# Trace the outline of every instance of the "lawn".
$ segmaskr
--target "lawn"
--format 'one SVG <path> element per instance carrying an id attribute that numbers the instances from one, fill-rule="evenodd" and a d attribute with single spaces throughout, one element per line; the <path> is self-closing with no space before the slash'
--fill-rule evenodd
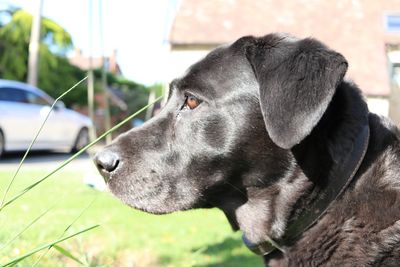
<path id="1" fill-rule="evenodd" d="M 250 252 L 243 246 L 239 233 L 233 233 L 222 212 L 215 209 L 183 212 L 160 216 L 150 215 L 126 207 L 108 193 L 95 191 L 82 183 L 82 173 L 78 171 L 60 171 L 40 185 L 0 212 L 0 263 L 4 263 L 8 260 L 24 253 L 42 244 L 59 238 L 70 223 L 94 200 L 92 204 L 66 233 L 69 234 L 99 223 L 99 227 L 60 244 L 86 265 L 91 266 L 131 266 L 138 267 L 161 266 L 253 266 L 262 266 L 262 260 Z M 52 248 L 41 260 L 37 266 L 78 266 L 80 265 Z M 18 192 L 23 188 L 43 176 L 46 172 L 22 170 L 13 187 L 9 197 Z M 11 244 L 4 248 L 5 244 L 31 221 L 49 208 L 52 209 Z M 0 197 L 13 172 L 0 171 Z M 31 266 L 41 253 L 25 260 L 20 266 Z"/>

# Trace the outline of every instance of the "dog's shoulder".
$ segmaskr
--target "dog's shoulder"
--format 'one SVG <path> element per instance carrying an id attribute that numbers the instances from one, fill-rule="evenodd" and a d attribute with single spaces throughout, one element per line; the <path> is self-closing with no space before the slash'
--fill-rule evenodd
<path id="1" fill-rule="evenodd" d="M 359 266 L 397 266 L 400 261 L 400 249 L 398 245 L 400 241 L 400 131 L 391 121 L 386 118 L 370 113 L 369 118 L 370 136 L 368 148 L 363 161 L 352 183 L 341 198 L 336 201 L 329 209 L 324 217 L 313 227 L 308 232 L 296 245 L 290 248 L 287 266 L 299 266 L 303 264 L 307 265 L 307 261 L 317 262 L 322 265 L 329 262 L 330 266 L 353 266 L 356 260 Z"/>
<path id="2" fill-rule="evenodd" d="M 397 266 L 400 261 L 400 250 L 398 245 L 400 241 L 400 131 L 388 118 L 369 113 L 370 137 L 367 153 L 353 183 L 328 217 L 325 223 L 327 228 L 329 224 L 336 220 L 341 220 L 340 227 L 331 232 L 334 238 L 340 240 L 336 255 L 337 262 L 341 262 L 343 258 L 356 259 L 363 264 L 359 266 Z M 391 265 L 390 262 L 396 262 L 396 265 Z M 335 256 L 330 259 L 335 262 Z"/>

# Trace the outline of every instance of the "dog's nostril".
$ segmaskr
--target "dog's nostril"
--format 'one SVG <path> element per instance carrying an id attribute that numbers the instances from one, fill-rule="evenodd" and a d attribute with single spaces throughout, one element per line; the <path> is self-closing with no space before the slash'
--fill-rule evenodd
<path id="1" fill-rule="evenodd" d="M 95 160 L 96 166 L 101 170 L 110 173 L 114 171 L 118 166 L 120 162 L 118 155 L 116 153 L 109 151 L 102 151 L 95 156 Z"/>

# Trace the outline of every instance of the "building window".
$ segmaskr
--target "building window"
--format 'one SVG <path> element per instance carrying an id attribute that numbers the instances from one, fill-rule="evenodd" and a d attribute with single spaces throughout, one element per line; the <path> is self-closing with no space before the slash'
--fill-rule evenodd
<path id="1" fill-rule="evenodd" d="M 396 13 L 394 14 L 386 14 L 385 17 L 385 27 L 386 31 L 391 32 L 399 32 L 400 34 L 400 13 Z"/>

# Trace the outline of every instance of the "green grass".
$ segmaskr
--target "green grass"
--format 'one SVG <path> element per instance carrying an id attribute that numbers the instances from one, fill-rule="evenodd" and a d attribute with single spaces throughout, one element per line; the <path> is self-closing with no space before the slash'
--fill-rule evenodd
<path id="1" fill-rule="evenodd" d="M 250 252 L 243 246 L 239 233 L 233 233 L 222 212 L 215 210 L 199 210 L 160 216 L 150 215 L 126 207 L 108 193 L 100 193 L 82 184 L 83 174 L 78 171 L 74 172 L 60 171 L 39 186 L 20 198 L 0 212 L 0 263 L 4 263 L 40 245 L 59 238 L 67 227 L 94 198 L 94 202 L 90 207 L 68 231 L 66 235 L 99 223 L 100 227 L 59 244 L 80 260 L 91 266 L 133 266 L 137 267 L 164 266 L 262 266 L 262 260 Z M 9 194 L 9 198 L 47 173 L 46 172 L 32 171 L 22 171 L 16 180 Z M 37 266 L 76 266 L 78 264 L 52 248 L 43 258 Z M 31 221 L 52 206 L 54 206 L 48 213 L 11 244 L 3 249 L 1 247 L 25 227 Z M 2 192 L 13 173 L 0 170 L 0 192 Z M 19 266 L 31 266 L 41 253 L 24 260 Z"/>

